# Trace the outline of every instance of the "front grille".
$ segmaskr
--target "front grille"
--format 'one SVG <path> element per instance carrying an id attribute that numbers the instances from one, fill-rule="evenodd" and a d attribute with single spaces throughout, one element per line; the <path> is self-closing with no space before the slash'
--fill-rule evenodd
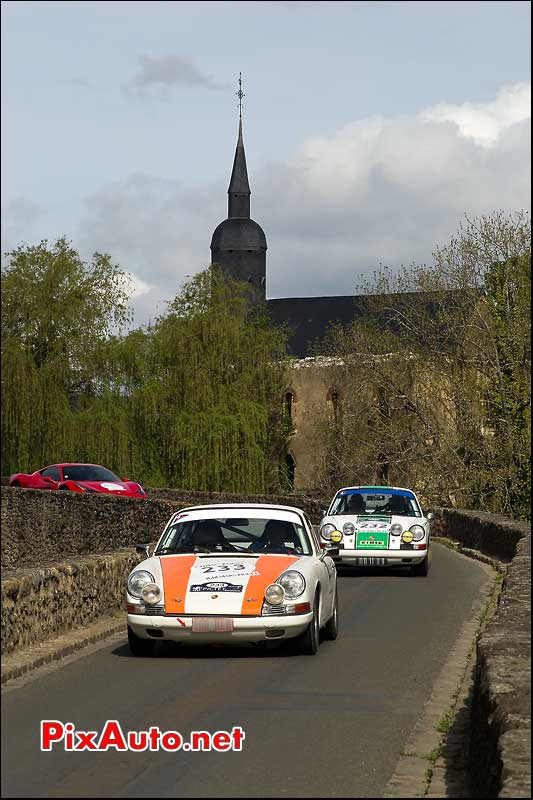
<path id="1" fill-rule="evenodd" d="M 165 610 L 164 605 L 160 604 L 151 606 L 145 605 L 145 613 L 149 615 L 165 615 Z"/>
<path id="2" fill-rule="evenodd" d="M 262 615 L 265 616 L 281 615 L 285 614 L 285 605 L 271 606 L 264 602 L 262 610 Z"/>

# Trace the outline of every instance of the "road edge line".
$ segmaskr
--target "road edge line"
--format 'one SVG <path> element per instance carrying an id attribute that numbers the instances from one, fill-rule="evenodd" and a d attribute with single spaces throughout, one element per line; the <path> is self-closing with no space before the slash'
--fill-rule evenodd
<path id="1" fill-rule="evenodd" d="M 90 645 L 107 638 L 117 633 L 126 632 L 126 624 L 123 615 L 107 617 L 88 627 L 74 629 L 49 640 L 7 654 L 2 657 L 1 676 L 1 685 L 52 662 L 61 660 Z"/>

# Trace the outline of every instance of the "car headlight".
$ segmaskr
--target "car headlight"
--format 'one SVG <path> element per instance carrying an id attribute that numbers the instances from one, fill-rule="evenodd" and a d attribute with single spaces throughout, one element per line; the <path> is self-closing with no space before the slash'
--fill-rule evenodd
<path id="1" fill-rule="evenodd" d="M 145 570 L 139 570 L 134 572 L 128 577 L 127 588 L 130 595 L 140 598 L 142 595 L 143 588 L 148 584 L 155 584 L 155 580 L 152 574 Z"/>
<path id="2" fill-rule="evenodd" d="M 355 527 L 352 523 L 348 522 L 343 525 L 343 533 L 346 535 L 353 535 L 354 531 L 355 531 Z"/>
<path id="3" fill-rule="evenodd" d="M 331 537 L 331 533 L 336 530 L 335 526 L 333 524 L 327 523 L 320 530 L 320 535 L 325 539 L 329 541 Z"/>
<path id="4" fill-rule="evenodd" d="M 402 535 L 402 539 L 405 543 L 410 544 L 413 540 L 414 537 L 412 532 L 410 530 L 406 530 Z"/>
<path id="5" fill-rule="evenodd" d="M 411 526 L 410 530 L 413 535 L 413 540 L 415 541 L 419 541 L 423 539 L 425 535 L 425 531 L 423 527 L 418 525 L 415 525 Z"/>
<path id="6" fill-rule="evenodd" d="M 402 524 L 396 523 L 391 526 L 390 531 L 391 535 L 396 536 L 401 534 L 403 530 L 403 529 L 401 525 Z"/>
<path id="7" fill-rule="evenodd" d="M 271 605 L 279 605 L 283 602 L 285 595 L 285 590 L 281 585 L 277 584 L 271 584 L 266 588 L 265 593 L 265 600 Z"/>
<path id="8" fill-rule="evenodd" d="M 148 583 L 143 586 L 141 593 L 142 599 L 148 604 L 156 604 L 161 598 L 161 590 L 159 586 L 155 583 Z"/>
<path id="9" fill-rule="evenodd" d="M 283 589 L 287 598 L 292 599 L 299 597 L 304 592 L 306 585 L 305 579 L 302 574 L 294 570 L 289 570 L 281 575 L 277 582 Z"/>

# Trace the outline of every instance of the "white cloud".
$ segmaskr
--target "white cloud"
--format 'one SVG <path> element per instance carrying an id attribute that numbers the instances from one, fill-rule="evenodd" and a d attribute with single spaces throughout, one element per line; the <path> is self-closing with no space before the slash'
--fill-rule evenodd
<path id="1" fill-rule="evenodd" d="M 467 138 L 472 138 L 477 144 L 485 146 L 492 146 L 496 144 L 505 130 L 514 125 L 530 118 L 531 108 L 531 88 L 529 84 L 522 83 L 502 88 L 493 103 L 483 104 L 466 103 L 459 105 L 441 103 L 422 113 L 421 118 L 426 121 L 451 122 L 457 125 L 460 135 Z"/>
<path id="2" fill-rule="evenodd" d="M 269 297 L 352 294 L 361 274 L 371 275 L 381 261 L 394 267 L 404 263 L 428 261 L 435 246 L 447 243 L 466 214 L 474 216 L 497 210 L 512 211 L 530 208 L 530 118 L 524 102 L 530 88 L 521 84 L 504 88 L 493 101 L 484 105 L 437 105 L 418 114 L 394 118 L 376 117 L 351 122 L 330 136 L 308 138 L 288 161 L 258 166 L 251 151 L 247 151 L 252 193 L 252 215 L 264 228 L 267 238 L 267 289 Z M 136 174 L 87 198 L 79 234 L 86 250 L 108 252 L 139 281 L 143 289 L 134 300 L 138 323 L 163 312 L 185 278 L 209 264 L 209 244 L 214 227 L 226 216 L 226 191 L 234 152 L 228 152 L 227 164 L 219 166 L 223 177 L 217 184 L 193 190 L 176 181 Z"/>
<path id="3" fill-rule="evenodd" d="M 126 289 L 132 300 L 134 301 L 139 298 L 148 293 L 153 287 L 132 273 L 126 273 L 127 278 L 126 283 Z"/>
<path id="4" fill-rule="evenodd" d="M 370 275 L 381 261 L 394 267 L 404 263 L 429 261 L 434 246 L 447 243 L 466 214 L 474 216 L 499 209 L 513 211 L 530 208 L 530 113 L 525 101 L 530 88 L 522 85 L 504 88 L 491 104 L 472 106 L 468 136 L 452 118 L 464 107 L 448 108 L 447 119 L 434 113 L 434 108 L 416 115 L 393 118 L 376 117 L 352 122 L 330 136 L 306 140 L 290 162 L 273 164 L 261 169 L 253 179 L 256 218 L 265 226 L 269 248 L 267 287 L 270 296 L 325 294 L 347 294 L 353 291 L 361 274 Z M 491 146 L 487 146 L 490 120 Z"/>

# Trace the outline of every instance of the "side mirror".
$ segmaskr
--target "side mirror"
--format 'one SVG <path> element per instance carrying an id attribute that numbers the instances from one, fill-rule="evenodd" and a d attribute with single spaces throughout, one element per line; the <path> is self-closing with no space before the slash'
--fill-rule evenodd
<path id="1" fill-rule="evenodd" d="M 429 522 L 435 518 L 435 514 L 434 516 L 433 512 L 429 512 L 426 517 Z"/>
<path id="2" fill-rule="evenodd" d="M 148 558 L 150 554 L 149 550 L 150 546 L 148 542 L 147 544 L 137 544 L 135 548 L 137 553 L 141 554 Z"/>
<path id="3" fill-rule="evenodd" d="M 327 510 L 323 509 L 321 511 L 321 516 L 324 517 L 327 515 Z"/>
<path id="4" fill-rule="evenodd" d="M 58 482 L 52 478 L 53 477 L 47 476 L 41 476 L 43 481 L 54 485 Z"/>

